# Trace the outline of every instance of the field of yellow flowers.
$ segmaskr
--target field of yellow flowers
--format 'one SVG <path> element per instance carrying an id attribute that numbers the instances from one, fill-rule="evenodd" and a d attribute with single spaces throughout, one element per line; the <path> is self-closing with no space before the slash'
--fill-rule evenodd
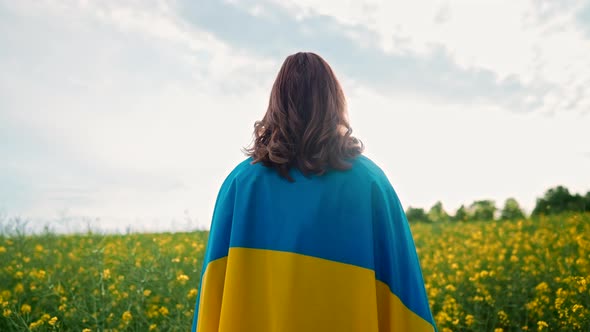
<path id="1" fill-rule="evenodd" d="M 203 232 L 190 233 L 111 235 L 56 235 L 0 237 L 0 331 L 186 331 L 190 329 L 207 234 Z"/>
<path id="2" fill-rule="evenodd" d="M 0 235 L 0 331 L 186 331 L 190 329 L 207 232 L 112 235 L 87 234 L 83 235 Z M 422 224 L 411 224 L 420 257 L 432 309 L 439 331 L 590 331 L 590 213 L 511 221 Z"/>
<path id="3" fill-rule="evenodd" d="M 413 224 L 413 232 L 423 268 L 426 286 L 436 323 L 440 331 L 590 331 L 590 214 L 578 214 L 513 221 L 473 222 L 442 224 Z"/>

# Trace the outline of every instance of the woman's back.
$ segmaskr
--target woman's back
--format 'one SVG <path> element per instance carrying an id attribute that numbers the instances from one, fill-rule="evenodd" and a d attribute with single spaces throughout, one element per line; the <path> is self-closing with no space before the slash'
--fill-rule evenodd
<path id="1" fill-rule="evenodd" d="M 372 161 L 362 155 L 363 144 L 352 135 L 343 91 L 330 66 L 316 54 L 303 52 L 287 56 L 272 87 L 268 108 L 262 120 L 255 122 L 253 146 L 245 151 L 250 158 L 238 165 L 225 180 L 220 190 L 213 217 L 192 331 L 309 332 L 313 331 L 364 332 L 391 331 L 431 331 L 435 330 L 413 241 L 403 209 L 387 177 Z"/>
<path id="2" fill-rule="evenodd" d="M 385 175 L 372 161 L 363 156 L 358 156 L 351 161 L 351 169 L 342 171 L 332 170 L 320 176 L 305 176 L 294 167 L 288 171 L 293 181 L 289 181 L 271 168 L 246 160 L 234 169 L 221 188 L 215 210 L 202 281 L 200 297 L 197 309 L 199 331 L 434 331 L 433 323 L 414 246 L 404 213 L 397 197 Z"/>

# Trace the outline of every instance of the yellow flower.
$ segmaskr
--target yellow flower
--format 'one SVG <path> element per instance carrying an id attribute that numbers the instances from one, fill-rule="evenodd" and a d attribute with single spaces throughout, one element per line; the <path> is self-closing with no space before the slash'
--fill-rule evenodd
<path id="1" fill-rule="evenodd" d="M 110 269 L 104 269 L 103 272 L 103 278 L 105 279 L 109 279 L 111 277 L 111 273 Z"/>
<path id="2" fill-rule="evenodd" d="M 12 313 L 12 311 L 10 309 L 6 308 L 4 308 L 3 312 L 3 316 L 5 317 L 9 317 Z"/>
<path id="3" fill-rule="evenodd" d="M 48 322 L 49 325 L 54 326 L 55 326 L 56 322 L 57 324 L 58 318 L 56 317 L 52 317 Z"/>
<path id="4" fill-rule="evenodd" d="M 122 319 L 124 322 L 128 322 L 132 320 L 133 317 L 130 311 L 125 311 L 122 315 Z"/>
<path id="5" fill-rule="evenodd" d="M 32 330 L 35 329 L 40 326 L 43 325 L 44 322 L 41 320 L 40 320 L 30 323 L 29 328 L 30 329 Z"/>
<path id="6" fill-rule="evenodd" d="M 150 296 L 151 294 L 151 290 L 147 289 L 143 291 L 143 295 L 146 297 Z"/>
<path id="7" fill-rule="evenodd" d="M 196 297 L 197 295 L 197 291 L 198 293 L 197 289 L 193 288 L 191 289 L 190 289 L 187 295 L 187 298 L 191 299 Z"/>
<path id="8" fill-rule="evenodd" d="M 17 283 L 17 285 L 15 287 L 14 292 L 18 294 L 19 293 L 23 293 L 24 291 L 24 287 L 22 283 Z"/>
<path id="9" fill-rule="evenodd" d="M 547 283 L 546 282 L 542 282 L 535 287 L 536 291 L 540 292 L 544 292 L 548 291 L 549 287 Z"/>
<path id="10" fill-rule="evenodd" d="M 85 328 L 81 331 L 84 332 L 91 332 L 91 329 L 87 328 Z"/>
<path id="11" fill-rule="evenodd" d="M 4 246 L 0 246 L 0 253 L 6 253 L 7 251 L 5 247 Z"/>
<path id="12" fill-rule="evenodd" d="M 189 277 L 187 275 L 183 274 L 179 274 L 177 277 L 177 281 L 181 281 L 179 282 L 184 283 L 189 280 Z"/>
<path id="13" fill-rule="evenodd" d="M 469 314 L 465 316 L 465 323 L 467 326 L 471 326 L 474 322 L 475 320 L 473 315 Z"/>
<path id="14" fill-rule="evenodd" d="M 157 326 L 156 324 L 151 324 L 149 327 L 149 331 L 153 331 L 156 330 Z"/>
<path id="15" fill-rule="evenodd" d="M 449 284 L 445 286 L 445 289 L 450 292 L 452 292 L 456 291 L 456 289 L 454 285 L 450 284 Z"/>
<path id="16" fill-rule="evenodd" d="M 545 328 L 548 328 L 548 324 L 544 321 L 538 321 L 537 323 L 538 327 L 538 331 L 542 331 L 544 327 Z"/>
<path id="17" fill-rule="evenodd" d="M 31 306 L 27 304 L 23 304 L 20 309 L 22 314 L 27 314 L 31 312 Z"/>
<path id="18" fill-rule="evenodd" d="M 501 328 L 495 328 L 494 332 L 503 332 L 503 329 Z"/>
<path id="19" fill-rule="evenodd" d="M 42 279 L 44 279 L 46 275 L 46 271 L 42 270 L 33 270 L 30 274 L 33 278 Z"/>
<path id="20" fill-rule="evenodd" d="M 168 315 L 169 311 L 166 307 L 162 306 L 161 308 L 160 306 L 159 312 L 164 316 Z"/>

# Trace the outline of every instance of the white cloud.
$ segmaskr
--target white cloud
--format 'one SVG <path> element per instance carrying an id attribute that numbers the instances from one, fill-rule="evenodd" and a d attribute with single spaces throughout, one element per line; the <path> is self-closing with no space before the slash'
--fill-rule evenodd
<path id="1" fill-rule="evenodd" d="M 272 1 L 288 8 L 296 18 L 321 14 L 329 16 L 344 24 L 364 26 L 380 36 L 380 46 L 385 52 L 427 54 L 436 50 L 435 45 L 443 46 L 458 65 L 468 69 L 479 68 L 490 70 L 496 74 L 499 81 L 514 76 L 527 85 L 551 85 L 545 95 L 535 95 L 535 100 L 545 101 L 540 109 L 544 113 L 573 109 L 579 111 L 587 111 L 590 101 L 590 94 L 584 92 L 590 90 L 590 73 L 585 69 L 590 67 L 590 41 L 576 24 L 575 16 L 583 4 L 558 6 L 549 2 L 504 0 L 500 1 L 443 1 L 437 0 L 413 2 L 379 1 L 318 1 L 314 0 L 294 1 Z M 439 18 L 442 9 L 447 17 L 442 23 Z"/>

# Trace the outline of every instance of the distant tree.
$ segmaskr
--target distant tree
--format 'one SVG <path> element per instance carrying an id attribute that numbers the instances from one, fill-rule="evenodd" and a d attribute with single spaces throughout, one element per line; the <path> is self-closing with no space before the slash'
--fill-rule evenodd
<path id="1" fill-rule="evenodd" d="M 479 200 L 472 203 L 469 210 L 471 217 L 475 220 L 485 221 L 494 220 L 495 213 L 497 209 L 493 200 Z"/>
<path id="2" fill-rule="evenodd" d="M 450 220 L 449 216 L 445 210 L 444 209 L 442 203 L 439 201 L 432 206 L 427 215 L 429 220 L 432 222 L 445 222 Z"/>
<path id="3" fill-rule="evenodd" d="M 522 219 L 525 217 L 523 212 L 519 204 L 516 199 L 512 198 L 508 198 L 505 202 L 500 217 L 501 220 L 515 220 Z"/>
<path id="4" fill-rule="evenodd" d="M 457 210 L 455 213 L 455 215 L 451 217 L 451 220 L 456 221 L 460 221 L 464 222 L 468 220 L 469 219 L 469 215 L 467 209 L 464 205 L 461 205 Z"/>
<path id="5" fill-rule="evenodd" d="M 408 207 L 406 212 L 406 216 L 409 222 L 429 222 L 428 216 L 423 208 L 418 208 Z"/>
<path id="6" fill-rule="evenodd" d="M 586 205 L 587 196 L 582 196 L 578 194 L 572 195 L 566 187 L 562 186 L 557 186 L 546 191 L 543 197 L 537 199 L 536 205 L 532 213 L 533 215 L 537 215 L 546 214 L 544 215 L 556 214 L 564 212 L 581 212 L 587 210 Z"/>
<path id="7" fill-rule="evenodd" d="M 589 212 L 590 212 L 590 191 L 588 191 L 584 197 L 584 211 Z"/>
<path id="8" fill-rule="evenodd" d="M 583 212 L 586 210 L 585 201 L 585 196 L 581 196 L 580 194 L 576 194 L 572 196 L 572 198 L 571 202 L 569 202 L 568 206 L 568 210 L 570 211 L 579 212 Z"/>

